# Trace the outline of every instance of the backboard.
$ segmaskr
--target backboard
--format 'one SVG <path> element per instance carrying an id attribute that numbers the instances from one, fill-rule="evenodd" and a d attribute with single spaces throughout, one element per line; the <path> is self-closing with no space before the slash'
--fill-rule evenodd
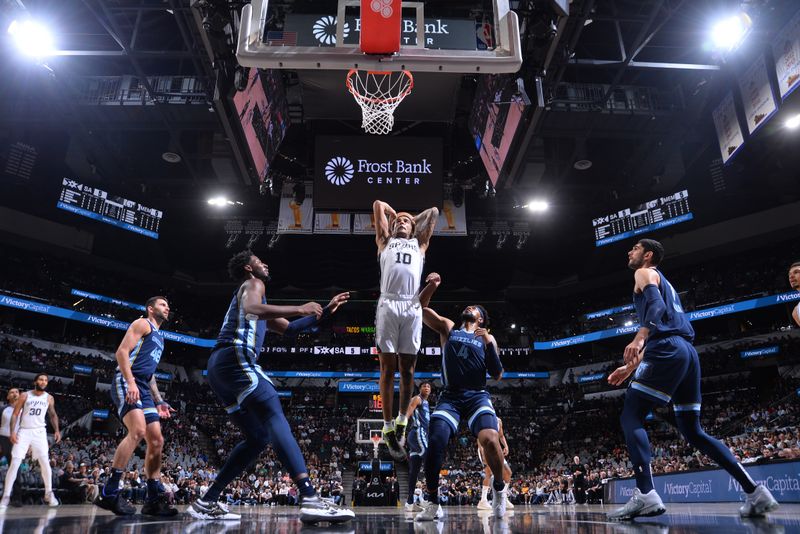
<path id="1" fill-rule="evenodd" d="M 337 13 L 316 13 L 316 17 L 291 13 L 278 15 L 269 11 L 269 0 L 254 0 L 242 9 L 236 59 L 242 66 L 263 68 L 301 70 L 350 70 L 397 71 L 455 73 L 512 73 L 518 71 L 522 63 L 518 17 L 509 7 L 508 0 L 493 0 L 492 24 L 487 24 L 489 35 L 485 49 L 469 45 L 469 38 L 476 45 L 476 20 L 461 20 L 466 31 L 459 31 L 456 36 L 466 37 L 468 45 L 448 49 L 437 45 L 429 34 L 441 28 L 442 20 L 426 19 L 424 2 L 402 2 L 401 45 L 397 53 L 383 54 L 365 54 L 353 37 L 361 31 L 360 0 L 339 0 Z M 457 32 L 447 32 L 451 38 Z M 376 0 L 383 5 L 389 2 Z M 392 0 L 393 5 L 400 0 Z"/>

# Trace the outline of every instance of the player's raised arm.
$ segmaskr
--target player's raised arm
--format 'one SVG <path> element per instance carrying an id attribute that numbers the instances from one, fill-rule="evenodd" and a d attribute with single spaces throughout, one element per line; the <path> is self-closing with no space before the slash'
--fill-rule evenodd
<path id="1" fill-rule="evenodd" d="M 487 329 L 480 327 L 475 330 L 475 334 L 476 338 L 481 338 L 484 342 L 485 346 L 486 364 L 487 370 L 490 376 L 495 380 L 500 380 L 502 377 L 504 369 L 499 358 L 499 350 L 495 338 L 490 334 L 489 334 Z"/>
<path id="2" fill-rule="evenodd" d="M 389 204 L 379 200 L 375 200 L 373 204 L 373 211 L 376 235 L 376 242 L 378 249 L 378 254 L 382 251 L 391 234 L 390 227 L 390 220 L 396 218 L 396 212 Z"/>
<path id="3" fill-rule="evenodd" d="M 341 305 L 347 302 L 350 296 L 349 291 L 335 295 L 323 310 L 319 318 L 315 315 L 310 315 L 290 322 L 284 318 L 280 318 L 268 320 L 268 324 L 270 331 L 280 334 L 290 339 L 294 338 L 299 334 L 308 330 L 316 326 L 332 314 L 336 312 Z"/>
<path id="4" fill-rule="evenodd" d="M 439 213 L 438 208 L 432 207 L 422 212 L 414 218 L 416 231 L 415 234 L 421 250 L 424 252 L 429 245 L 431 237 L 435 229 Z"/>
<path id="5" fill-rule="evenodd" d="M 454 326 L 454 322 L 447 318 L 441 316 L 431 308 L 425 307 L 423 310 L 423 320 L 424 324 L 439 334 L 444 343 L 446 340 L 450 332 Z"/>
<path id="6" fill-rule="evenodd" d="M 128 328 L 116 352 L 116 359 L 121 374 L 127 385 L 126 402 L 129 404 L 135 404 L 140 399 L 140 393 L 132 372 L 130 358 L 131 353 L 142 338 L 149 334 L 152 328 L 147 320 L 143 318 L 134 320 Z"/>
<path id="7" fill-rule="evenodd" d="M 315 302 L 311 302 L 298 306 L 279 306 L 267 304 L 263 304 L 263 298 L 265 294 L 265 287 L 263 282 L 256 278 L 251 278 L 244 282 L 242 292 L 242 305 L 246 315 L 256 315 L 260 319 L 272 319 L 296 316 L 306 316 L 313 315 L 319 318 L 322 314 L 322 306 Z"/>

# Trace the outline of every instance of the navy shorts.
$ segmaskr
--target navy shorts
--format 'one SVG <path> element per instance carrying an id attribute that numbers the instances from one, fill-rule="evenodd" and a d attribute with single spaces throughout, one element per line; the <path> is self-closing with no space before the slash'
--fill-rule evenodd
<path id="1" fill-rule="evenodd" d="M 646 344 L 643 360 L 635 372 L 630 388 L 644 394 L 663 405 L 672 402 L 675 412 L 695 411 L 699 412 L 701 408 L 701 372 L 698 354 L 690 342 L 679 336 L 669 336 Z"/>
<path id="2" fill-rule="evenodd" d="M 208 362 L 208 380 L 211 388 L 220 400 L 228 414 L 239 411 L 243 403 L 249 397 L 267 399 L 277 395 L 274 385 L 263 370 L 245 350 L 237 347 L 222 347 L 214 350 Z"/>
<path id="3" fill-rule="evenodd" d="M 467 424 L 473 435 L 477 436 L 479 432 L 485 428 L 490 428 L 494 430 L 498 430 L 496 415 L 488 392 L 484 390 L 470 390 L 452 391 L 444 390 L 440 395 L 436 407 L 431 416 L 445 420 L 450 426 L 455 434 L 458 430 L 459 424 L 462 418 L 466 419 Z M 479 417 L 487 413 L 492 418 Z"/>
<path id="4" fill-rule="evenodd" d="M 426 457 L 428 445 L 428 438 L 427 431 L 421 427 L 415 426 L 409 433 L 407 439 L 407 443 L 409 450 L 409 456 L 418 456 L 424 458 Z"/>
<path id="5" fill-rule="evenodd" d="M 128 389 L 127 385 L 121 373 L 117 372 L 114 377 L 110 391 L 110 395 L 118 416 L 122 421 L 126 414 L 133 410 L 142 410 L 147 424 L 158 422 L 160 419 L 152 397 L 148 380 L 140 377 L 134 377 L 137 386 L 139 390 L 139 400 L 134 404 L 128 404 L 125 399 Z"/>

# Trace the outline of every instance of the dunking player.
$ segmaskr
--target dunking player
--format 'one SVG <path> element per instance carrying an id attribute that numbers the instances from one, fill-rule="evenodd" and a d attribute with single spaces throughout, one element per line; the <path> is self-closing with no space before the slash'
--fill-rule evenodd
<path id="1" fill-rule="evenodd" d="M 188 509 L 189 514 L 199 519 L 240 519 L 239 515 L 231 513 L 217 501 L 223 489 L 255 461 L 268 445 L 272 446 L 283 466 L 298 486 L 300 497 L 301 521 L 314 523 L 320 521 L 339 523 L 351 520 L 355 516 L 351 510 L 340 508 L 318 496 L 309 478 L 304 459 L 283 412 L 277 392 L 269 378 L 257 362 L 268 327 L 273 331 L 290 338 L 318 324 L 320 320 L 326 318 L 350 297 L 348 292 L 336 295 L 324 310 L 318 303 L 310 302 L 300 306 L 279 306 L 267 304 L 264 285 L 269 279 L 269 267 L 250 251 L 246 250 L 233 256 L 228 265 L 229 273 L 240 285 L 231 301 L 215 346 L 208 361 L 208 378 L 210 386 L 244 436 L 244 440 L 234 447 L 208 491 Z M 290 323 L 284 318 L 293 316 L 305 316 Z"/>
<path id="2" fill-rule="evenodd" d="M 161 397 L 154 374 L 164 352 L 164 337 L 159 328 L 169 319 L 170 307 L 164 296 L 155 296 L 148 299 L 145 305 L 147 317 L 133 320 L 116 352 L 117 367 L 110 392 L 118 416 L 126 427 L 127 435 L 119 444 L 115 452 L 110 475 L 95 501 L 96 505 L 120 515 L 133 515 L 136 511 L 135 507 L 120 494 L 120 480 L 135 450 L 143 439 L 146 443 L 145 468 L 147 492 L 146 501 L 141 510 L 141 514 L 164 517 L 177 515 L 177 509 L 170 506 L 160 488 L 163 441 L 160 418 L 170 418 L 173 410 Z"/>
<path id="3" fill-rule="evenodd" d="M 790 266 L 788 275 L 789 279 L 789 283 L 792 288 L 800 292 L 800 261 L 794 263 Z M 792 312 L 792 316 L 795 322 L 800 326 L 800 304 L 798 304 Z"/>
<path id="4" fill-rule="evenodd" d="M 493 474 L 493 512 L 495 517 L 502 517 L 505 513 L 506 494 L 503 480 L 503 453 L 499 438 L 497 418 L 488 393 L 485 389 L 487 372 L 494 380 L 499 380 L 503 373 L 496 342 L 487 329 L 489 318 L 485 309 L 478 305 L 467 306 L 463 311 L 461 328 L 456 329 L 453 321 L 442 317 L 427 306 L 429 295 L 428 288 L 438 286 L 441 280 L 437 277 L 428 281 L 428 287 L 422 292 L 423 318 L 426 325 L 438 333 L 443 348 L 442 365 L 442 379 L 444 387 L 431 418 L 428 451 L 425 466 L 426 485 L 431 501 L 423 505 L 423 511 L 415 517 L 417 521 L 431 521 L 439 516 L 438 496 L 439 476 L 447 444 L 451 436 L 457 432 L 462 417 L 483 448 L 486 460 Z"/>
<path id="5" fill-rule="evenodd" d="M 45 391 L 49 382 L 47 374 L 38 373 L 33 381 L 34 389 L 20 395 L 15 404 L 9 425 L 10 431 L 10 441 L 13 445 L 11 463 L 6 474 L 2 500 L 0 500 L 0 509 L 4 509 L 9 505 L 11 491 L 16 479 L 19 467 L 30 449 L 34 459 L 38 460 L 44 485 L 44 501 L 51 507 L 59 504 L 52 490 L 52 473 L 49 457 L 49 448 L 46 431 L 45 415 L 49 415 L 53 427 L 56 444 L 61 441 L 58 417 L 55 410 L 53 397 Z"/>
<path id="6" fill-rule="evenodd" d="M 376 200 L 373 204 L 379 264 L 381 268 L 381 295 L 378 301 L 376 315 L 376 343 L 380 353 L 380 388 L 384 425 L 382 435 L 392 457 L 398 460 L 406 459 L 402 444 L 407 422 L 407 410 L 413 390 L 413 378 L 417 354 L 421 343 L 422 313 L 418 293 L 425 255 L 438 218 L 438 209 L 434 207 L 427 209 L 415 217 L 405 212 L 398 213 L 384 201 Z M 393 421 L 394 374 L 398 366 L 400 374 L 399 413 L 397 420 Z"/>
<path id="7" fill-rule="evenodd" d="M 421 505 L 414 502 L 414 494 L 420 469 L 427 453 L 428 437 L 430 417 L 430 409 L 428 399 L 431 392 L 431 383 L 423 382 L 420 386 L 419 394 L 411 399 L 406 415 L 412 425 L 408 435 L 407 443 L 409 448 L 409 475 L 407 500 L 405 504 L 405 512 L 417 512 L 422 510 Z"/>
<path id="8" fill-rule="evenodd" d="M 742 517 L 762 516 L 779 505 L 765 486 L 756 484 L 726 446 L 704 432 L 700 425 L 701 393 L 700 365 L 697 352 L 692 345 L 694 331 L 685 314 L 676 291 L 657 268 L 664 255 L 663 246 L 655 240 L 643 239 L 636 243 L 628 254 L 628 266 L 636 272 L 633 300 L 639 319 L 640 328 L 633 341 L 626 346 L 624 353 L 625 365 L 618 368 L 607 379 L 612 385 L 619 385 L 635 370 L 634 378 L 626 392 L 621 422 L 636 480 L 634 494 L 625 506 L 608 514 L 609 519 L 629 520 L 639 516 L 653 516 L 663 514 L 666 509 L 654 487 L 650 465 L 651 455 L 649 439 L 643 425 L 646 417 L 655 406 L 672 402 L 678 429 L 688 442 L 712 459 L 738 482 L 746 493 L 746 499 L 739 512 Z"/>
<path id="9" fill-rule="evenodd" d="M 508 500 L 508 489 L 511 479 L 512 471 L 506 459 L 509 453 L 508 444 L 503 431 L 503 425 L 501 417 L 497 417 L 499 439 L 503 455 L 503 479 L 505 486 L 506 501 L 505 505 L 507 509 L 513 509 L 514 505 Z M 484 469 L 484 476 L 481 493 L 481 498 L 477 505 L 477 509 L 482 510 L 491 510 L 492 506 L 488 501 L 488 493 L 491 482 L 492 472 L 484 457 L 484 453 L 482 445 L 479 441 L 477 444 L 478 457 Z"/>
<path id="10" fill-rule="evenodd" d="M 6 458 L 7 464 L 10 465 L 12 461 L 12 450 L 13 446 L 10 441 L 11 421 L 11 417 L 14 411 L 14 407 L 20 395 L 19 388 L 10 388 L 7 393 L 7 404 L 2 411 L 0 418 L 0 446 L 2 449 L 2 456 Z M 18 488 L 13 488 L 12 494 L 12 504 L 16 505 L 17 503 L 21 504 Z"/>

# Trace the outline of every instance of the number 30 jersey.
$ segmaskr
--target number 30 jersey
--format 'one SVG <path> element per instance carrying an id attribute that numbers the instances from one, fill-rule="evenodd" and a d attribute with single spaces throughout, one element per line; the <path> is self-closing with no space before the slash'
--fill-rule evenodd
<path id="1" fill-rule="evenodd" d="M 46 427 L 45 417 L 49 406 L 49 394 L 45 392 L 37 396 L 32 390 L 27 392 L 27 396 L 21 414 L 20 419 L 19 428 L 24 429 L 34 429 Z"/>
<path id="2" fill-rule="evenodd" d="M 378 257 L 381 269 L 381 295 L 390 296 L 401 299 L 411 299 L 418 294 L 423 267 L 424 258 L 416 238 L 407 239 L 394 237 L 389 239 L 385 247 Z"/>

